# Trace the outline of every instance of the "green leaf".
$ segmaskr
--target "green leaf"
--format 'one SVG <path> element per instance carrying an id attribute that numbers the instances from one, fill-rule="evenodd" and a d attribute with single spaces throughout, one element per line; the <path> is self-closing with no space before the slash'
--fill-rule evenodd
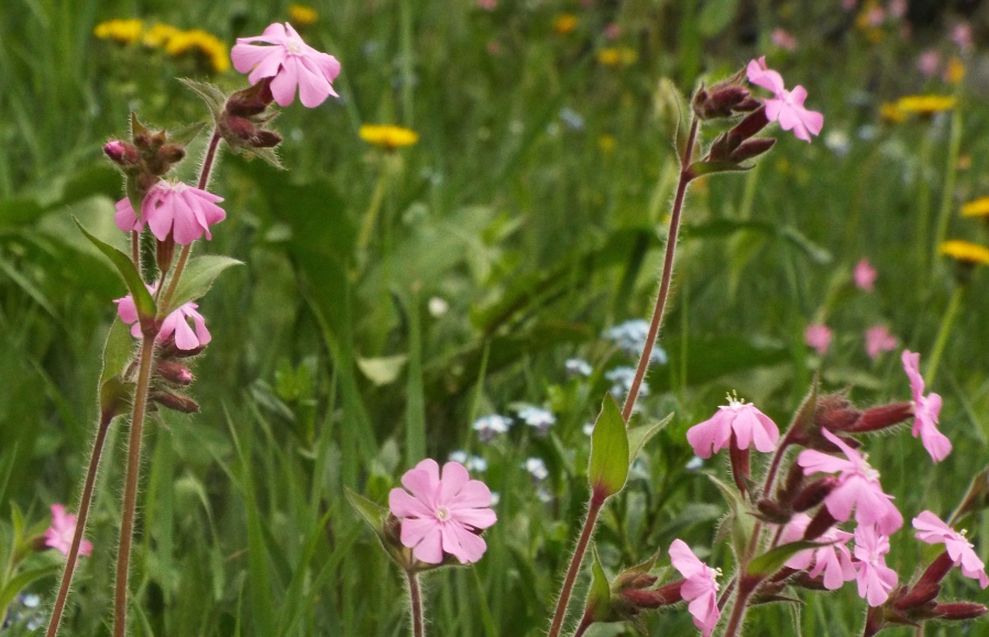
<path id="1" fill-rule="evenodd" d="M 214 119 L 218 119 L 222 114 L 224 110 L 227 97 L 225 93 L 218 87 L 212 84 L 195 80 L 188 78 L 178 78 L 180 82 L 199 96 L 205 103 Z"/>
<path id="2" fill-rule="evenodd" d="M 828 250 L 811 240 L 796 228 L 792 226 L 786 226 L 779 231 L 781 236 L 805 253 L 810 260 L 819 265 L 829 265 L 833 260 L 833 256 Z"/>
<path id="3" fill-rule="evenodd" d="M 597 418 L 593 429 L 589 469 L 589 481 L 592 492 L 599 497 L 609 497 L 621 491 L 626 481 L 629 470 L 629 440 L 625 422 L 617 404 L 611 394 L 606 394 L 601 411 Z"/>
<path id="4" fill-rule="evenodd" d="M 748 566 L 748 574 L 762 578 L 766 577 L 775 573 L 795 554 L 804 550 L 822 547 L 828 544 L 802 540 L 781 545 L 753 559 Z"/>
<path id="5" fill-rule="evenodd" d="M 590 612 L 595 621 L 606 621 L 610 613 L 611 591 L 609 582 L 595 546 L 592 550 L 592 580 L 585 604 L 585 609 Z"/>
<path id="6" fill-rule="evenodd" d="M 357 357 L 356 363 L 358 367 L 364 375 L 376 385 L 381 386 L 389 384 L 395 381 L 401 373 L 409 357 L 405 353 L 391 356 L 367 358 Z"/>
<path id="7" fill-rule="evenodd" d="M 661 420 L 636 427 L 628 428 L 629 460 L 630 465 L 634 461 L 638 454 L 647 442 L 669 424 L 675 414 L 671 413 Z"/>
<path id="8" fill-rule="evenodd" d="M 6 609 L 17 595 L 35 581 L 56 574 L 62 567 L 58 564 L 51 564 L 44 566 L 24 571 L 7 581 L 0 592 L 0 609 Z"/>
<path id="9" fill-rule="evenodd" d="M 698 161 L 691 164 L 689 168 L 690 172 L 696 177 L 723 172 L 744 172 L 749 170 L 754 166 L 748 165 L 744 165 L 737 162 L 729 161 Z"/>
<path id="10" fill-rule="evenodd" d="M 214 255 L 207 255 L 191 259 L 188 263 L 172 297 L 168 301 L 168 306 L 162 310 L 162 314 L 166 315 L 185 303 L 199 299 L 207 293 L 217 277 L 227 268 L 237 265 L 244 265 L 241 261 L 229 257 Z"/>
<path id="11" fill-rule="evenodd" d="M 730 508 L 730 517 L 723 522 L 730 525 L 729 530 L 733 546 L 736 555 L 736 559 L 740 559 L 748 549 L 748 544 L 753 532 L 754 518 L 749 512 L 742 496 L 737 489 L 723 482 L 709 473 L 708 478 L 712 481 L 722 494 Z"/>
<path id="12" fill-rule="evenodd" d="M 346 497 L 351 506 L 379 537 L 381 536 L 385 520 L 388 514 L 388 509 L 385 508 L 346 487 L 344 487 Z"/>
<path id="13" fill-rule="evenodd" d="M 78 220 L 74 218 L 75 223 L 90 242 L 109 259 L 123 279 L 135 302 L 138 314 L 142 322 L 153 320 L 156 314 L 156 307 L 154 302 L 134 264 L 128 256 L 116 248 L 102 241 L 90 233 Z"/>

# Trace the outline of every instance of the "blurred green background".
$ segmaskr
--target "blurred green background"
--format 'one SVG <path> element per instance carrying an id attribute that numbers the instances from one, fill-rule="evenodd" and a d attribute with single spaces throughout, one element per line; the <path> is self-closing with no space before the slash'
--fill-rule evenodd
<path id="1" fill-rule="evenodd" d="M 661 342 L 669 362 L 653 366 L 639 419 L 676 416 L 646 450 L 624 495 L 609 508 L 596 538 L 610 574 L 682 538 L 729 573 L 730 554 L 713 533 L 725 507 L 709 480 L 694 467 L 683 432 L 711 414 L 731 388 L 785 424 L 818 370 L 826 387 L 867 405 L 910 396 L 896 351 L 870 361 L 862 344 L 866 327 L 886 324 L 905 346 L 930 356 L 951 297 L 959 300 L 933 388 L 945 397 L 942 428 L 956 445 L 951 458 L 936 467 L 907 431 L 869 441 L 870 456 L 907 519 L 926 507 L 946 516 L 986 460 L 989 398 L 986 275 L 977 268 L 961 283 L 957 264 L 936 253 L 941 219 L 950 238 L 986 243 L 986 224 L 959 214 L 962 204 L 989 195 L 989 61 L 986 57 L 989 4 L 909 1 L 902 16 L 887 2 L 728 0 L 500 0 L 491 11 L 470 0 L 340 0 L 315 3 L 311 25 L 285 2 L 9 0 L 0 7 L 0 532 L 0 563 L 8 564 L 17 541 L 46 528 L 50 503 L 75 504 L 94 429 L 100 348 L 124 287 L 71 223 L 74 215 L 109 240 L 121 179 L 99 150 L 108 138 L 126 136 L 128 112 L 166 129 L 206 117 L 201 101 L 173 78 L 194 76 L 234 90 L 246 80 L 215 61 L 235 40 L 293 16 L 307 42 L 340 58 L 339 98 L 311 111 L 295 103 L 277 120 L 286 172 L 224 154 L 211 189 L 226 198 L 227 219 L 199 251 L 234 256 L 247 264 L 224 276 L 200 305 L 215 338 L 195 368 L 201 413 L 192 417 L 161 411 L 150 425 L 134 576 L 133 635 L 390 636 L 408 631 L 401 579 L 341 496 L 345 485 L 382 503 L 399 476 L 425 454 L 442 460 L 461 449 L 486 460 L 483 478 L 500 497 L 487 555 L 475 568 L 443 570 L 425 582 L 434 633 L 463 636 L 539 635 L 544 628 L 584 505 L 588 423 L 610 383 L 605 373 L 635 360 L 601 334 L 650 310 L 677 168 L 670 144 L 683 93 L 731 74 L 758 54 L 809 91 L 808 106 L 826 115 L 823 135 L 808 146 L 787 133 L 753 171 L 696 182 L 688 199 L 674 295 Z M 88 535 L 96 547 L 79 572 L 63 635 L 106 635 L 124 445 L 119 421 L 112 434 Z M 762 606 L 752 614 L 751 634 L 782 633 L 845 636 L 859 630 L 865 607 L 850 584 L 837 594 L 807 597 L 806 606 Z M 50 605 L 60 556 L 50 551 L 27 558 L 35 577 L 17 582 L 7 566 L 0 601 L 12 603 L 5 634 L 30 634 L 25 594 Z M 360 140 L 358 128 L 365 123 L 402 124 L 421 135 L 415 146 L 387 151 Z M 211 32 L 218 40 L 175 51 L 142 39 L 155 23 Z M 909 94 L 955 95 L 956 107 L 930 115 L 882 108 Z M 895 539 L 890 561 L 906 577 L 928 556 L 905 529 Z M 518 403 L 544 405 L 557 419 L 546 437 L 517 421 Z M 515 418 L 510 433 L 481 443 L 470 424 L 490 412 Z M 683 609 L 647 618 L 650 634 L 692 634 Z M 96 25 L 113 18 L 144 20 L 134 41 L 95 36 Z M 826 321 L 835 339 L 823 358 L 804 344 L 805 327 Z M 874 294 L 851 286 L 851 268 L 864 257 L 880 272 Z M 952 576 L 948 596 L 981 599 L 971 581 Z M 569 375 L 563 364 L 573 356 L 591 362 L 591 377 Z M 989 634 L 979 625 L 928 630 L 928 635 Z M 195 173 L 202 137 L 181 168 L 185 178 Z M 971 523 L 978 549 L 989 527 L 984 516 Z M 530 457 L 546 463 L 542 479 L 523 466 Z M 633 634 L 616 624 L 595 635 Z"/>

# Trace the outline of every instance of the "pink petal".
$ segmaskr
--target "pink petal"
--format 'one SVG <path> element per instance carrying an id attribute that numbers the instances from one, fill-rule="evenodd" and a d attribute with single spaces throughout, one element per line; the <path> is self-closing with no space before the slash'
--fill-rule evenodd
<path id="1" fill-rule="evenodd" d="M 122 322 L 128 325 L 136 324 L 139 320 L 135 302 L 130 294 L 115 300 L 114 302 L 117 306 L 117 313 Z M 140 329 L 138 325 L 138 337 L 140 334 Z"/>
<path id="2" fill-rule="evenodd" d="M 455 522 L 444 524 L 441 529 L 442 541 L 442 547 L 444 551 L 454 556 L 463 564 L 475 562 L 482 556 L 486 548 L 486 544 L 483 539 L 468 531 Z"/>
<path id="3" fill-rule="evenodd" d="M 442 564 L 443 558 L 442 541 L 440 529 L 434 526 L 413 549 L 413 556 L 417 559 L 423 562 L 433 564 Z"/>
<path id="4" fill-rule="evenodd" d="M 184 316 L 180 315 L 175 324 L 175 344 L 178 349 L 183 351 L 192 350 L 198 348 L 200 344 L 193 331 L 188 324 Z M 177 310 L 172 314 L 177 314 L 181 310 Z"/>
<path id="5" fill-rule="evenodd" d="M 473 509 L 458 509 L 450 511 L 451 518 L 456 521 L 474 528 L 475 529 L 484 529 L 490 527 L 497 521 L 497 517 L 494 511 L 488 508 L 475 508 Z"/>
<path id="6" fill-rule="evenodd" d="M 436 507 L 439 490 L 439 466 L 433 459 L 426 459 L 418 463 L 416 467 L 404 474 L 401 480 L 403 486 L 417 498 L 432 510 Z"/>
<path id="7" fill-rule="evenodd" d="M 415 517 L 428 518 L 433 516 L 433 512 L 423 503 L 401 488 L 393 488 L 389 493 L 389 509 L 392 514 L 398 518 Z"/>
<path id="8" fill-rule="evenodd" d="M 271 83 L 271 91 L 276 103 L 283 107 L 290 105 L 293 101 L 295 96 L 296 88 L 299 82 L 299 67 L 298 60 L 293 56 L 288 56 L 283 62 L 281 71 L 275 76 Z"/>
<path id="9" fill-rule="evenodd" d="M 301 103 L 308 108 L 314 108 L 318 106 L 328 98 L 332 91 L 331 84 L 322 74 L 316 63 L 308 58 L 300 58 L 299 78 L 299 95 Z"/>
<path id="10" fill-rule="evenodd" d="M 80 541 L 79 555 L 84 556 L 91 556 L 93 549 L 93 545 L 91 541 L 84 539 Z M 71 549 L 71 544 L 68 548 Z"/>
<path id="11" fill-rule="evenodd" d="M 456 497 L 459 492 L 470 480 L 469 475 L 465 467 L 457 462 L 449 461 L 443 467 L 438 498 L 438 503 L 447 505 L 456 501 Z"/>
<path id="12" fill-rule="evenodd" d="M 400 540 L 405 547 L 413 548 L 434 531 L 438 531 L 441 525 L 439 521 L 434 517 L 425 518 L 411 517 L 402 519 L 400 527 Z"/>
<path id="13" fill-rule="evenodd" d="M 489 507 L 491 503 L 491 493 L 486 484 L 478 480 L 470 480 L 461 488 L 454 501 L 447 503 L 451 511 L 471 508 L 478 508 Z"/>
<path id="14" fill-rule="evenodd" d="M 275 77 L 282 68 L 287 56 L 285 49 L 281 46 L 264 47 L 268 50 L 268 55 L 259 62 L 253 69 L 248 76 L 248 81 L 253 85 L 263 79 Z"/>
<path id="15" fill-rule="evenodd" d="M 280 47 L 262 46 L 246 43 L 238 39 L 237 43 L 231 48 L 231 58 L 234 68 L 241 73 L 248 73 L 252 71 L 267 58 L 277 51 Z"/>
<path id="16" fill-rule="evenodd" d="M 784 89 L 784 83 L 780 73 L 767 67 L 764 55 L 757 60 L 751 60 L 747 66 L 747 78 L 750 82 L 768 90 L 777 95 L 781 94 Z"/>
<path id="17" fill-rule="evenodd" d="M 919 364 L 920 354 L 904 350 L 901 355 L 901 362 L 910 382 L 914 402 L 919 402 L 925 388 L 925 383 L 919 371 Z"/>
<path id="18" fill-rule="evenodd" d="M 798 455 L 797 462 L 804 470 L 804 475 L 810 475 L 816 473 L 831 473 L 843 471 L 853 470 L 854 466 L 848 460 L 842 459 L 816 450 L 808 449 L 803 451 Z"/>
<path id="19" fill-rule="evenodd" d="M 687 433 L 687 439 L 695 454 L 702 458 L 708 458 L 714 453 L 724 448 L 730 439 L 731 431 L 732 416 L 729 410 L 720 409 L 709 419 L 691 427 Z"/>
<path id="20" fill-rule="evenodd" d="M 176 311 L 172 311 L 162 322 L 157 337 L 159 341 L 164 341 L 174 334 L 179 321 L 183 320 L 181 314 Z"/>
<path id="21" fill-rule="evenodd" d="M 685 542 L 679 539 L 675 539 L 671 544 L 669 551 L 671 562 L 674 567 L 686 580 L 704 572 L 705 566 L 696 556 Z"/>
<path id="22" fill-rule="evenodd" d="M 124 198 L 115 203 L 115 213 L 114 217 L 115 223 L 119 229 L 125 232 L 129 232 L 143 229 L 143 221 L 135 213 L 128 198 Z"/>

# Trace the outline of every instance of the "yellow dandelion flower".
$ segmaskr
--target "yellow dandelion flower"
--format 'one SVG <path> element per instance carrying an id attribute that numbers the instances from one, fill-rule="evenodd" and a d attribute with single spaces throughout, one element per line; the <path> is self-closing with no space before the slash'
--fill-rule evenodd
<path id="1" fill-rule="evenodd" d="M 973 265 L 989 265 L 989 248 L 963 240 L 951 240 L 941 243 L 940 248 L 941 253 L 962 263 Z"/>
<path id="2" fill-rule="evenodd" d="M 576 15 L 569 13 L 564 13 L 555 17 L 553 21 L 553 28 L 556 33 L 563 35 L 568 34 L 574 31 L 577 27 L 579 23 L 579 19 Z"/>
<path id="3" fill-rule="evenodd" d="M 952 110 L 957 105 L 957 100 L 954 96 L 931 95 L 914 95 L 900 98 L 896 103 L 897 108 L 901 111 L 906 114 L 932 115 L 936 113 Z"/>
<path id="4" fill-rule="evenodd" d="M 318 18 L 318 13 L 314 8 L 306 5 L 297 4 L 293 4 L 288 7 L 289 20 L 293 25 L 301 27 L 309 26 L 317 22 Z"/>
<path id="5" fill-rule="evenodd" d="M 598 140 L 598 145 L 602 153 L 607 154 L 611 154 L 614 150 L 616 146 L 616 141 L 615 137 L 609 134 L 602 134 Z"/>
<path id="6" fill-rule="evenodd" d="M 961 209 L 962 216 L 969 217 L 982 217 L 989 216 L 989 197 L 982 197 L 964 204 Z"/>
<path id="7" fill-rule="evenodd" d="M 390 150 L 413 145 L 419 141 L 419 135 L 415 131 L 398 126 L 390 125 L 362 125 L 359 130 L 359 135 L 361 139 L 370 144 Z"/>
<path id="8" fill-rule="evenodd" d="M 953 56 L 948 62 L 945 71 L 945 78 L 948 83 L 954 85 L 960 84 L 965 79 L 966 71 L 964 64 L 961 59 Z"/>
<path id="9" fill-rule="evenodd" d="M 621 65 L 624 66 L 629 66 L 635 63 L 638 58 L 638 54 L 636 50 L 629 47 L 620 47 L 616 48 L 610 47 L 599 50 L 597 54 L 597 59 L 599 63 L 605 66 L 613 67 Z"/>
<path id="10" fill-rule="evenodd" d="M 105 40 L 112 40 L 124 44 L 131 44 L 140 40 L 143 29 L 143 22 L 139 19 L 114 19 L 107 21 L 101 22 L 94 27 L 93 33 L 95 37 Z"/>
<path id="11" fill-rule="evenodd" d="M 182 33 L 182 30 L 174 26 L 162 23 L 157 23 L 151 27 L 144 33 L 142 41 L 144 45 L 154 48 L 166 47 L 172 38 Z"/>
<path id="12" fill-rule="evenodd" d="M 230 65 L 227 46 L 213 34 L 197 29 L 180 32 L 172 37 L 165 46 L 165 51 L 169 56 L 177 57 L 188 54 L 198 54 L 204 57 L 215 72 L 221 73 L 229 69 Z"/>
<path id="13" fill-rule="evenodd" d="M 906 120 L 906 114 L 900 109 L 896 103 L 887 102 L 881 105 L 879 114 L 881 119 L 886 122 L 893 123 L 900 123 Z"/>

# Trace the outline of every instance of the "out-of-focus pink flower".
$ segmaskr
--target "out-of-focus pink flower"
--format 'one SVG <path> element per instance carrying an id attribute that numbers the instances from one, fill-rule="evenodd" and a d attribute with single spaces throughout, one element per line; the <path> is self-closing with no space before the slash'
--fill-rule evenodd
<path id="1" fill-rule="evenodd" d="M 493 11 L 497 8 L 498 4 L 498 0 L 477 0 L 477 6 L 482 9 L 488 11 Z"/>
<path id="2" fill-rule="evenodd" d="M 180 350 L 187 351 L 205 347 L 211 340 L 211 335 L 206 326 L 204 317 L 197 311 L 198 305 L 193 302 L 187 302 L 170 313 L 162 322 L 156 340 L 162 342 L 174 335 L 175 346 Z M 136 338 L 140 338 L 142 334 L 137 310 L 132 295 L 129 294 L 114 301 L 117 305 L 117 312 L 122 322 L 131 326 L 131 334 Z M 154 294 L 157 284 L 148 287 L 150 293 Z M 188 324 L 191 319 L 193 327 Z"/>
<path id="3" fill-rule="evenodd" d="M 612 41 L 617 40 L 622 34 L 622 28 L 617 22 L 610 22 L 604 27 L 603 32 L 605 39 Z"/>
<path id="4" fill-rule="evenodd" d="M 205 235 L 208 240 L 212 238 L 209 227 L 225 219 L 225 212 L 217 203 L 222 202 L 223 198 L 203 190 L 181 183 L 158 181 L 146 194 L 141 206 L 141 217 L 137 218 L 130 203 L 126 198 L 116 202 L 115 224 L 123 231 L 140 230 L 146 222 L 158 240 L 165 241 L 171 232 L 176 244 L 187 245 Z"/>
<path id="5" fill-rule="evenodd" d="M 853 272 L 853 277 L 856 287 L 866 292 L 870 293 L 874 291 L 874 285 L 878 275 L 876 270 L 867 258 L 862 258 L 856 265 Z"/>
<path id="6" fill-rule="evenodd" d="M 815 542 L 832 543 L 815 549 L 809 549 L 796 553 L 784 565 L 795 570 L 809 570 L 808 575 L 815 578 L 823 574 L 823 584 L 827 590 L 836 590 L 842 586 L 844 582 L 855 579 L 855 571 L 852 565 L 851 553 L 846 543 L 853 538 L 851 533 L 833 527 L 817 538 Z M 801 540 L 812 518 L 805 513 L 797 513 L 783 529 L 779 538 L 782 544 Z"/>
<path id="7" fill-rule="evenodd" d="M 929 511 L 924 511 L 912 520 L 912 525 L 917 531 L 916 535 L 917 539 L 929 544 L 943 543 L 949 556 L 966 577 L 976 580 L 983 589 L 989 587 L 989 577 L 986 572 L 984 563 L 974 551 L 974 546 L 962 535 L 949 526 L 933 513 Z"/>
<path id="8" fill-rule="evenodd" d="M 822 323 L 808 325 L 805 330 L 804 335 L 806 345 L 816 350 L 819 355 L 824 356 L 829 349 L 832 339 L 832 330 Z"/>
<path id="9" fill-rule="evenodd" d="M 859 594 L 872 607 L 880 606 L 888 599 L 889 593 L 898 583 L 898 574 L 886 565 L 885 556 L 890 550 L 889 537 L 881 532 L 875 525 L 860 524 L 855 531 L 854 564 Z"/>
<path id="10" fill-rule="evenodd" d="M 925 383 L 919 371 L 920 354 L 904 350 L 901 357 L 904 370 L 910 380 L 915 419 L 912 433 L 914 437 L 920 437 L 923 445 L 935 462 L 939 462 L 949 455 L 952 449 L 952 445 L 949 439 L 938 429 L 939 417 L 942 406 L 942 399 L 940 395 L 933 392 L 924 397 Z"/>
<path id="11" fill-rule="evenodd" d="M 681 596 L 688 604 L 688 610 L 692 616 L 695 627 L 702 632 L 703 637 L 709 637 L 717 624 L 720 617 L 717 601 L 718 585 L 716 581 L 717 572 L 699 560 L 686 543 L 679 539 L 675 539 L 670 546 L 669 552 L 672 564 L 685 580 L 681 588 Z"/>
<path id="12" fill-rule="evenodd" d="M 887 6 L 887 9 L 891 17 L 899 19 L 905 16 L 908 10 L 908 0 L 890 0 Z"/>
<path id="13" fill-rule="evenodd" d="M 941 66 L 942 61 L 940 52 L 935 49 L 927 49 L 918 56 L 916 65 L 919 72 L 927 78 L 931 78 L 937 74 Z"/>
<path id="14" fill-rule="evenodd" d="M 51 526 L 44 532 L 44 542 L 45 546 L 52 548 L 67 556 L 71 548 L 72 541 L 76 530 L 77 520 L 76 516 L 66 512 L 64 505 L 60 504 L 53 504 L 50 508 L 52 516 Z M 93 545 L 89 540 L 83 539 L 80 544 L 79 555 L 88 556 L 92 553 Z"/>
<path id="15" fill-rule="evenodd" d="M 776 47 L 790 52 L 795 51 L 798 45 L 796 38 L 789 32 L 781 28 L 776 28 L 771 33 L 771 41 Z"/>
<path id="16" fill-rule="evenodd" d="M 238 39 L 231 52 L 232 63 L 238 72 L 247 73 L 249 82 L 253 85 L 266 78 L 271 78 L 271 95 L 280 106 L 287 106 L 293 102 L 297 89 L 301 103 L 310 109 L 318 106 L 330 96 L 338 97 L 332 85 L 340 71 L 340 64 L 335 57 L 308 46 L 289 23 L 273 23 L 266 28 L 262 35 Z"/>
<path id="17" fill-rule="evenodd" d="M 807 95 L 806 89 L 799 84 L 791 91 L 786 90 L 782 77 L 778 72 L 767 67 L 764 56 L 756 60 L 751 60 L 747 67 L 747 76 L 749 81 L 772 92 L 774 97 L 765 100 L 766 117 L 771 121 L 777 121 L 782 129 L 788 131 L 792 130 L 797 138 L 810 142 L 812 135 L 817 136 L 823 127 L 824 118 L 821 113 L 806 109 L 804 105 Z"/>
<path id="18" fill-rule="evenodd" d="M 842 9 L 846 11 L 851 11 L 857 6 L 858 0 L 842 0 Z"/>
<path id="19" fill-rule="evenodd" d="M 759 452 L 771 452 L 775 450 L 779 439 L 778 427 L 772 420 L 752 404 L 746 403 L 729 394 L 729 405 L 719 406 L 718 411 L 709 419 L 691 427 L 687 433 L 687 438 L 697 456 L 707 458 L 728 446 L 733 433 L 739 449 L 748 449 L 751 443 Z"/>
<path id="20" fill-rule="evenodd" d="M 441 564 L 445 552 L 451 554 L 464 564 L 479 561 L 486 549 L 486 543 L 477 532 L 493 525 L 497 518 L 491 507 L 491 492 L 483 482 L 470 479 L 467 470 L 457 462 L 447 462 L 443 467 L 441 477 L 439 465 L 433 459 L 425 459 L 403 475 L 401 484 L 406 488 L 393 488 L 389 495 L 389 510 L 401 522 L 400 539 L 403 545 L 412 549 L 415 558 L 429 564 Z"/>
<path id="21" fill-rule="evenodd" d="M 886 13 L 883 7 L 877 4 L 867 9 L 864 17 L 865 21 L 869 27 L 880 27 L 886 19 Z"/>
<path id="22" fill-rule="evenodd" d="M 951 39 L 962 52 L 969 52 L 973 46 L 973 42 L 972 29 L 970 24 L 965 22 L 961 22 L 953 26 L 951 33 Z"/>
<path id="23" fill-rule="evenodd" d="M 868 328 L 865 332 L 865 346 L 867 354 L 874 361 L 881 353 L 895 350 L 899 343 L 898 339 L 890 333 L 889 329 L 884 325 L 876 325 Z"/>
<path id="24" fill-rule="evenodd" d="M 903 517 L 892 502 L 892 497 L 883 492 L 879 479 L 879 472 L 870 466 L 864 457 L 827 429 L 821 429 L 822 435 L 841 450 L 846 460 L 812 449 L 802 450 L 797 459 L 798 465 L 803 468 L 804 475 L 819 473 L 838 473 L 838 485 L 825 497 L 824 504 L 828 511 L 835 519 L 843 522 L 849 519 L 854 508 L 856 521 L 861 525 L 876 524 L 882 533 L 890 535 L 903 525 Z"/>

